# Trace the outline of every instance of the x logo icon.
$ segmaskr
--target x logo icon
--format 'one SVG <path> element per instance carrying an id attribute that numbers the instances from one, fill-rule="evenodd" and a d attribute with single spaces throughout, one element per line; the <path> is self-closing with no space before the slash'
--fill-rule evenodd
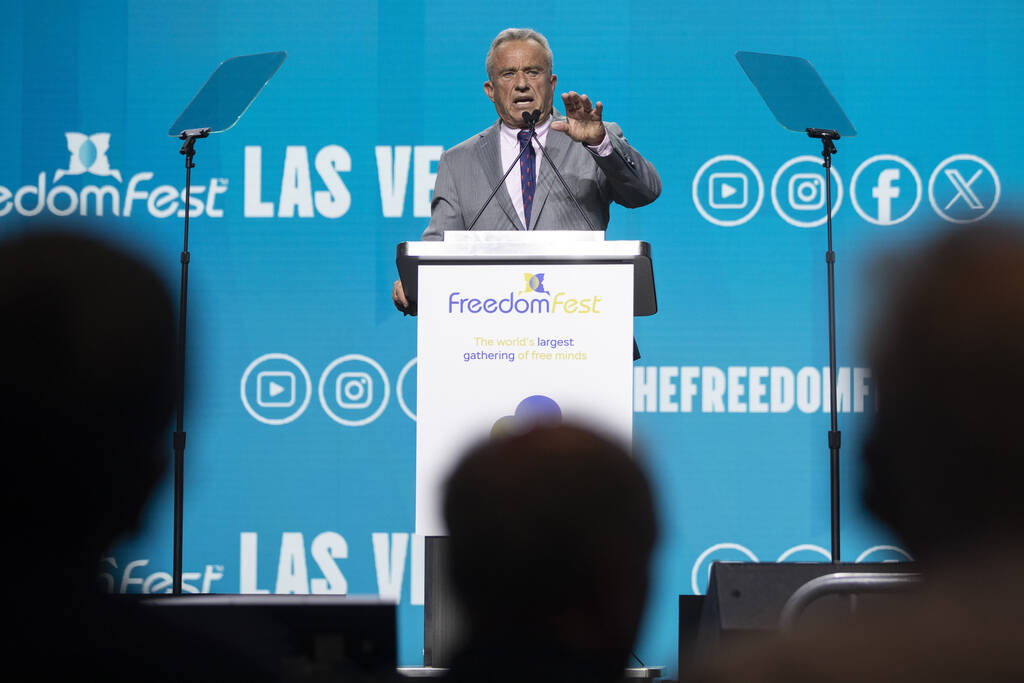
<path id="1" fill-rule="evenodd" d="M 957 190 L 957 192 L 945 206 L 943 210 L 948 210 L 961 196 L 971 209 L 980 210 L 984 208 L 984 204 L 982 202 L 971 188 L 971 186 L 979 177 L 982 173 L 982 169 L 976 170 L 969 180 L 965 180 L 959 170 L 946 168 L 944 172 L 947 177 Z"/>
<path id="2" fill-rule="evenodd" d="M 983 219 L 992 213 L 1000 199 L 1001 189 L 999 177 L 994 167 L 984 159 L 974 154 L 955 154 L 942 161 L 933 171 L 928 181 L 928 196 L 932 207 L 942 219 L 955 223 L 972 223 Z M 949 185 L 942 183 L 936 188 L 936 181 L 943 176 L 949 181 Z M 965 178 L 965 174 L 970 174 L 969 178 Z"/>

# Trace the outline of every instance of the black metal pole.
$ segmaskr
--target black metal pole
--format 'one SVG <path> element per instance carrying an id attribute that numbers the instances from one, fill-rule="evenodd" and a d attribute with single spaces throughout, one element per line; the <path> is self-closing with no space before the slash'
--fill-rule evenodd
<path id="1" fill-rule="evenodd" d="M 185 155 L 186 178 L 185 191 L 185 206 L 183 247 L 180 257 L 181 268 L 178 331 L 176 360 L 177 364 L 177 386 L 176 427 L 173 436 L 174 466 L 174 524 L 172 593 L 177 596 L 182 594 L 183 481 L 184 471 L 184 454 L 186 435 L 184 428 L 184 403 L 188 275 L 190 256 L 188 247 L 189 235 L 190 200 L 190 178 L 194 155 L 194 143 L 196 139 L 209 136 L 210 128 L 183 131 L 179 137 L 184 141 L 180 153 Z"/>
<path id="2" fill-rule="evenodd" d="M 830 429 L 827 436 L 830 458 L 831 542 L 831 561 L 839 564 L 841 557 L 840 534 L 840 461 L 841 433 L 838 427 L 836 340 L 835 303 L 835 265 L 836 257 L 833 249 L 832 232 L 831 155 L 838 152 L 833 142 L 841 137 L 836 131 L 820 129 L 807 129 L 808 137 L 821 139 L 823 146 L 822 152 L 825 177 L 827 204 L 827 250 L 826 254 L 828 307 L 830 381 Z"/>

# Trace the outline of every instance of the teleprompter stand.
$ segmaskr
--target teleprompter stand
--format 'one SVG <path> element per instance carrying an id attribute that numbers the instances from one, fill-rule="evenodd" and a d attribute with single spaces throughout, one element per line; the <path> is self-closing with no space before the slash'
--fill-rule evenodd
<path id="1" fill-rule="evenodd" d="M 834 143 L 843 135 L 854 136 L 856 131 L 811 64 L 806 60 L 797 57 L 737 51 L 736 58 L 781 125 L 789 130 L 805 133 L 810 137 L 821 140 L 827 204 L 827 250 L 825 256 L 827 271 L 828 334 L 830 373 L 830 427 L 827 438 L 830 455 L 831 559 L 833 563 L 840 563 L 840 487 L 839 474 L 841 435 L 838 424 L 835 300 L 835 256 L 832 237 L 831 156 L 838 153 Z"/>
<path id="2" fill-rule="evenodd" d="M 806 128 L 807 136 L 821 140 L 827 202 L 827 248 L 826 252 L 829 342 L 830 384 L 830 430 L 828 434 L 828 445 L 830 453 L 831 546 L 832 550 L 832 561 L 836 563 L 840 562 L 840 507 L 839 458 L 841 443 L 841 433 L 838 427 L 837 404 L 837 373 L 835 307 L 835 257 L 832 241 L 831 155 L 838 152 L 833 142 L 841 137 L 837 131 L 828 129 Z"/>
<path id="3" fill-rule="evenodd" d="M 179 136 L 184 142 L 179 152 L 185 156 L 186 179 L 185 190 L 185 207 L 183 249 L 180 255 L 181 270 L 180 279 L 179 320 L 176 350 L 176 375 L 177 379 L 176 394 L 176 421 L 173 435 L 174 509 L 173 578 L 172 590 L 174 595 L 181 595 L 182 567 L 182 530 L 184 455 L 186 434 L 184 430 L 184 397 L 188 275 L 190 256 L 188 245 L 189 233 L 191 170 L 194 166 L 193 158 L 195 154 L 194 145 L 196 139 L 209 137 L 210 127 L 182 131 Z"/>
<path id="4" fill-rule="evenodd" d="M 220 64 L 168 131 L 168 135 L 183 140 L 180 154 L 184 155 L 186 170 L 183 249 L 180 255 L 181 268 L 178 331 L 176 350 L 176 424 L 173 436 L 174 508 L 173 573 L 172 591 L 174 595 L 182 595 L 182 542 L 184 455 L 186 436 L 184 428 L 184 403 L 188 275 L 190 261 L 189 236 L 191 173 L 194 167 L 195 141 L 229 129 L 235 124 L 283 62 L 286 56 L 286 52 L 271 52 L 230 58 Z"/>

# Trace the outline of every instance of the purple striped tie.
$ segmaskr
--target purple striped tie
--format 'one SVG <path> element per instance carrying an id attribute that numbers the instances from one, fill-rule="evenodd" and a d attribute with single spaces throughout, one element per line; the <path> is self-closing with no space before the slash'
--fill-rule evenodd
<path id="1" fill-rule="evenodd" d="M 535 171 L 535 163 L 536 153 L 530 143 L 531 135 L 530 130 L 522 130 L 517 135 L 521 150 L 528 146 L 527 150 L 520 158 L 521 181 L 525 226 L 529 230 L 532 205 L 536 184 Z"/>

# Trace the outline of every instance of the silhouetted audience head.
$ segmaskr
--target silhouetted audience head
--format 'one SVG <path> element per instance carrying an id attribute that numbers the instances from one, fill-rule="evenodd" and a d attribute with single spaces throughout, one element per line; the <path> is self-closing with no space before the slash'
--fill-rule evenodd
<path id="1" fill-rule="evenodd" d="M 708 682 L 791 683 L 830 681 L 1014 681 L 1024 679 L 1020 615 L 1024 607 L 1024 588 L 1019 579 L 1024 499 L 1017 493 L 1024 470 L 1024 453 L 1017 427 L 1024 399 L 1024 232 L 1010 225 L 990 224 L 963 227 L 941 235 L 912 254 L 881 263 L 878 271 L 884 281 L 871 341 L 870 360 L 878 392 L 877 412 L 863 452 L 866 475 L 865 495 L 869 507 L 895 530 L 924 566 L 924 580 L 917 590 L 879 610 L 857 611 L 857 618 L 745 644 L 701 666 L 684 680 Z"/>
<path id="2" fill-rule="evenodd" d="M 866 500 L 870 508 L 897 532 L 920 560 L 965 551 L 971 546 L 1003 538 L 1019 539 L 1024 521 L 1024 499 L 1019 490 L 1024 474 L 1024 446 L 1018 421 L 1024 413 L 1024 232 L 1013 226 L 995 224 L 960 228 L 941 237 L 917 256 L 886 265 L 896 276 L 875 327 L 870 360 L 878 389 L 878 411 L 863 454 L 867 472 Z"/>
<path id="3" fill-rule="evenodd" d="M 175 397 L 175 317 L 171 300 L 158 275 L 140 260 L 115 247 L 80 232 L 64 232 L 39 224 L 22 234 L 0 241 L 0 317 L 6 325 L 0 339 L 0 424 L 7 448 L 5 506 L 9 546 L 19 559 L 4 566 L 6 616 L 17 629 L 6 638 L 10 654 L 4 668 L 16 678 L 79 678 L 109 681 L 258 681 L 272 679 L 277 672 L 262 656 L 266 645 L 254 637 L 240 648 L 242 633 L 211 633 L 205 624 L 183 623 L 132 600 L 100 593 L 99 560 L 115 540 L 136 528 L 142 509 L 168 465 L 171 447 L 169 426 Z"/>
<path id="4" fill-rule="evenodd" d="M 468 615 L 473 642 L 504 643 L 518 657 L 526 651 L 588 653 L 590 666 L 609 677 L 618 677 L 627 663 L 643 610 L 648 582 L 648 564 L 658 529 L 650 487 L 642 469 L 623 447 L 586 429 L 570 426 L 538 426 L 525 433 L 485 442 L 472 449 L 453 472 L 447 484 L 444 513 L 449 532 L 451 575 L 453 586 Z"/>
<path id="5" fill-rule="evenodd" d="M 95 580 L 99 556 L 118 536 L 134 528 L 143 505 L 166 466 L 169 444 L 164 443 L 174 398 L 174 316 L 170 297 L 154 272 L 135 257 L 84 235 L 39 227 L 0 242 L 0 317 L 5 325 L 0 340 L 0 426 L 7 449 L 5 503 L 11 520 L 12 543 L 29 557 L 45 559 L 44 572 L 63 570 L 69 581 Z"/>

